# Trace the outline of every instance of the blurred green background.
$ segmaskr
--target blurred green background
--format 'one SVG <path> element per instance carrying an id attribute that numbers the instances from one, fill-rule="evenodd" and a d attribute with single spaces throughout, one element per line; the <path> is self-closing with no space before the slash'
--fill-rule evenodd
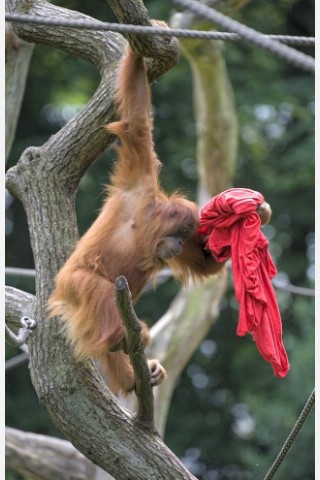
<path id="1" fill-rule="evenodd" d="M 270 365 L 261 358 L 249 337 L 240 338 L 235 335 L 238 310 L 231 281 L 222 303 L 221 316 L 192 358 L 180 379 L 174 394 L 169 414 L 165 442 L 200 480 L 253 480 L 263 478 L 287 436 L 314 386 L 314 300 L 312 296 L 294 295 L 284 290 L 277 290 L 283 323 L 284 341 L 291 364 L 291 371 L 285 379 L 274 378 Z M 270 248 L 278 269 L 278 279 L 314 289 L 315 272 L 314 197 L 314 78 L 262 50 L 246 44 L 225 43 L 225 57 L 235 95 L 239 124 L 239 149 L 234 186 L 260 190 L 273 207 L 272 223 L 264 230 L 270 241 Z M 94 92 L 99 80 L 97 73 L 90 65 L 63 52 L 38 45 L 34 52 L 16 136 L 9 163 L 13 166 L 26 147 L 41 145 L 83 106 Z M 195 200 L 197 180 L 195 153 L 196 141 L 192 101 L 191 71 L 183 56 L 178 65 L 153 85 L 156 148 L 164 166 L 161 176 L 162 183 L 169 192 L 181 187 Z M 264 33 L 314 36 L 314 2 L 310 0 L 291 0 L 273 1 L 252 0 L 232 17 Z M 37 400 L 26 364 L 8 371 L 6 377 L 6 407 L 7 425 L 29 431 L 60 436 Z M 114 156 L 109 150 L 85 175 L 80 185 L 77 201 L 79 231 L 83 233 L 97 215 Z M 6 193 L 6 266 L 34 268 L 23 206 Z M 277 480 L 314 480 L 314 413 L 311 414 L 277 475 Z M 138 314 L 152 325 L 165 311 L 180 287 L 173 281 L 169 281 L 154 293 L 143 296 L 137 307 Z M 82 12 L 101 20 L 113 21 L 114 17 L 104 2 L 72 0 L 52 2 Z M 171 1 L 145 1 L 152 18 L 168 20 L 173 10 Z M 34 281 L 8 276 L 6 284 L 34 293 Z M 6 359 L 13 357 L 20 351 L 7 346 Z M 8 480 L 21 478 L 8 471 L 5 476 Z M 314 55 L 314 49 L 297 47 L 303 52 Z"/>

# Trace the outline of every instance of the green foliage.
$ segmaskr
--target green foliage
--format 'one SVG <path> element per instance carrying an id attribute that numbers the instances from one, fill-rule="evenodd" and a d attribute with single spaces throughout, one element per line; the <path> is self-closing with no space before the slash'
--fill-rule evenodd
<path id="1" fill-rule="evenodd" d="M 311 297 L 294 296 L 284 291 L 277 290 L 283 321 L 284 339 L 291 364 L 291 371 L 285 379 L 274 378 L 270 365 L 260 357 L 253 341 L 248 337 L 240 338 L 235 335 L 238 311 L 231 283 L 222 303 L 221 317 L 197 351 L 181 377 L 172 401 L 166 435 L 167 444 L 180 456 L 200 480 L 252 480 L 263 478 L 291 429 L 314 385 L 314 303 Z M 226 61 L 237 103 L 239 126 L 239 149 L 235 185 L 260 190 L 273 207 L 272 223 L 265 230 L 281 278 L 301 286 L 314 288 L 314 89 L 312 77 L 294 68 L 270 54 L 249 44 L 225 44 Z M 42 144 L 72 113 L 89 99 L 98 82 L 96 71 L 82 61 L 46 47 L 36 46 L 16 138 L 10 161 L 12 165 L 27 146 Z M 197 178 L 195 156 L 196 140 L 192 107 L 192 88 L 191 75 L 187 62 L 182 58 L 179 64 L 154 85 L 155 138 L 157 151 L 164 165 L 161 176 L 162 183 L 169 191 L 182 188 L 195 199 Z M 288 0 L 280 2 L 267 2 L 255 0 L 236 12 L 235 18 L 263 33 L 313 35 L 313 2 L 309 0 Z M 57 434 L 35 397 L 26 367 L 20 367 L 7 374 L 7 425 L 42 433 Z M 115 154 L 110 150 L 86 174 L 80 185 L 77 201 L 79 228 L 82 234 L 97 215 L 103 196 L 103 191 Z M 280 480 L 312 480 L 314 476 L 314 424 L 312 415 L 307 421 L 277 476 Z M 25 216 L 19 203 L 15 201 L 8 206 L 7 265 L 33 268 Z M 172 280 L 141 299 L 137 308 L 138 314 L 152 324 L 163 314 L 179 287 Z M 99 2 L 60 1 L 60 3 L 103 20 L 113 21 L 111 13 Z M 145 3 L 154 18 L 168 19 L 172 9 L 170 1 L 157 2 L 150 0 Z M 14 285 L 33 291 L 33 286 L 15 280 Z M 18 352 L 9 348 L 8 358 Z M 305 49 L 306 53 L 313 54 L 312 49 Z"/>

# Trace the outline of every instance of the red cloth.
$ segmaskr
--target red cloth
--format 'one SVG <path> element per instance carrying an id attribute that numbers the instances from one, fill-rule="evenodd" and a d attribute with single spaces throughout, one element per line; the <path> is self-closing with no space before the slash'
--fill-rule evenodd
<path id="1" fill-rule="evenodd" d="M 247 333 L 251 333 L 260 353 L 265 360 L 271 363 L 275 374 L 280 377 L 285 377 L 290 367 L 285 349 L 282 342 L 282 323 L 275 293 L 270 280 L 277 272 L 276 268 L 268 251 L 268 240 L 260 229 L 261 221 L 257 211 L 257 206 L 264 202 L 264 197 L 258 192 L 249 189 L 239 188 L 232 188 L 219 194 L 209 201 L 202 209 L 200 215 L 200 226 L 198 231 L 200 235 L 208 236 L 206 247 L 212 254 L 217 261 L 222 262 L 231 257 L 233 270 L 235 294 L 240 306 L 237 335 L 242 336 Z"/>

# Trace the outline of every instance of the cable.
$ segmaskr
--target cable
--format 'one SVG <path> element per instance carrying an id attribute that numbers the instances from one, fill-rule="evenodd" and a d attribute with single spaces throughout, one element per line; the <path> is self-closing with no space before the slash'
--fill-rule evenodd
<path id="1" fill-rule="evenodd" d="M 291 284 L 277 279 L 273 279 L 272 282 L 275 288 L 287 291 L 290 293 L 303 296 L 314 297 L 315 295 L 315 290 L 310 288 L 297 286 Z M 5 267 L 5 275 L 12 276 L 20 277 L 35 278 L 35 269 L 27 269 L 12 267 Z M 172 274 L 169 269 L 165 269 L 158 273 L 157 280 L 157 284 L 159 285 L 163 283 L 168 279 L 172 277 Z M 151 290 L 153 288 L 150 282 L 150 286 L 149 283 L 144 290 L 144 292 Z"/>
<path id="2" fill-rule="evenodd" d="M 310 288 L 296 286 L 286 282 L 277 279 L 273 279 L 272 282 L 275 288 L 283 290 L 296 295 L 311 297 L 315 297 L 315 290 Z"/>
<path id="3" fill-rule="evenodd" d="M 24 352 L 8 360 L 6 360 L 5 365 L 5 370 L 8 371 L 20 365 L 28 360 L 29 356 L 26 352 Z"/>
<path id="4" fill-rule="evenodd" d="M 119 33 L 132 33 L 143 35 L 150 34 L 162 36 L 170 36 L 190 38 L 201 38 L 211 40 L 222 40 L 238 42 L 243 40 L 241 36 L 236 33 L 224 32 L 217 32 L 196 30 L 163 28 L 165 27 L 130 25 L 132 24 L 121 24 L 97 21 L 75 20 L 71 20 L 56 19 L 39 16 L 16 14 L 6 14 L 5 19 L 8 21 L 22 23 L 29 23 L 41 25 L 85 29 L 102 30 L 106 30 Z M 280 41 L 284 43 L 312 47 L 315 45 L 315 37 L 306 37 L 283 35 L 264 35 L 262 37 Z"/>
<path id="5" fill-rule="evenodd" d="M 309 415 L 314 405 L 315 401 L 315 390 L 313 390 L 302 411 L 298 419 L 283 446 L 271 467 L 264 478 L 264 480 L 272 480 L 276 472 L 279 468 L 282 462 L 288 453 L 288 452 L 295 440 L 305 421 Z"/>
<path id="6" fill-rule="evenodd" d="M 28 269 L 12 267 L 5 267 L 5 274 L 7 275 L 21 277 L 34 278 L 35 276 L 35 270 L 33 269 Z"/>
<path id="7" fill-rule="evenodd" d="M 177 4 L 210 21 L 229 31 L 236 33 L 244 39 L 274 54 L 299 68 L 311 73 L 315 74 L 315 62 L 314 58 L 276 41 L 264 37 L 261 33 L 238 22 L 197 1 L 193 0 L 173 0 L 173 3 Z"/>

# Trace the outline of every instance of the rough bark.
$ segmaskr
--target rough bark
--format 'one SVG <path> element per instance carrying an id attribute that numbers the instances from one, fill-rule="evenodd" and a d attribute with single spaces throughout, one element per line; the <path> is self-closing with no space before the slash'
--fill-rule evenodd
<path id="1" fill-rule="evenodd" d="M 145 57 L 149 58 L 149 81 L 151 82 L 160 76 L 176 64 L 179 58 L 179 50 L 177 38 L 172 37 L 164 37 L 162 39 L 158 36 L 126 34 L 125 36 L 133 49 Z M 152 26 L 153 22 L 150 18 L 142 0 L 107 0 L 121 23 L 146 26 Z"/>
<path id="2" fill-rule="evenodd" d="M 5 304 L 6 316 L 5 320 L 9 327 L 16 331 L 20 326 L 20 318 L 26 316 L 31 316 L 31 312 L 33 312 L 34 305 L 36 301 L 36 297 L 33 295 L 10 286 L 6 286 L 5 291 Z"/>
<path id="3" fill-rule="evenodd" d="M 22 432 L 12 428 L 6 427 L 5 433 L 6 451 L 6 466 L 17 472 L 21 475 L 31 480 L 55 480 L 58 478 L 62 480 L 88 480 L 93 478 L 95 466 L 77 451 L 68 441 L 27 432 Z"/>
<path id="4" fill-rule="evenodd" d="M 134 372 L 136 380 L 135 393 L 138 402 L 137 419 L 146 427 L 153 431 L 157 432 L 154 422 L 154 402 L 152 388 L 150 380 L 150 373 L 143 347 L 141 344 L 141 324 L 134 310 L 131 299 L 131 293 L 129 289 L 128 282 L 124 276 L 121 276 L 116 279 L 115 285 L 116 289 L 116 303 L 123 323 L 126 328 L 126 340 L 128 353 Z"/>

